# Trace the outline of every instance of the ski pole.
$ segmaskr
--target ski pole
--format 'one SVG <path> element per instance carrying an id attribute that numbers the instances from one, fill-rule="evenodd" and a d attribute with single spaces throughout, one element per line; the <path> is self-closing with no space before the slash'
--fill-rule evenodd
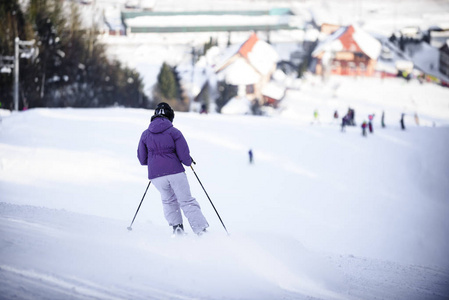
<path id="1" fill-rule="evenodd" d="M 192 165 L 190 166 L 193 172 L 201 186 L 207 197 L 216 213 L 219 219 L 227 234 L 229 235 L 229 233 L 226 228 L 226 227 L 223 222 L 219 214 L 210 198 L 204 187 L 196 173 Z M 196 164 L 196 163 L 192 158 L 192 163 Z"/>
<path id="2" fill-rule="evenodd" d="M 144 199 L 148 189 L 151 183 L 151 180 L 150 180 L 144 194 L 143 195 L 143 196 L 138 207 L 133 219 L 129 227 L 126 228 L 130 231 L 132 230 L 132 226 L 139 210 Z"/>

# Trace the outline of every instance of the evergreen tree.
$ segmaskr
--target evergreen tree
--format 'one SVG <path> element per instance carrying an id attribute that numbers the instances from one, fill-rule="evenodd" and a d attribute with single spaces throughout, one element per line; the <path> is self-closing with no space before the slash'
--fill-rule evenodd
<path id="1" fill-rule="evenodd" d="M 0 54 L 14 56 L 14 39 L 17 35 L 22 40 L 36 39 L 36 45 L 39 49 L 39 57 L 34 61 L 20 59 L 20 87 L 21 103 L 27 101 L 30 107 L 44 106 L 55 107 L 99 107 L 117 104 L 136 107 L 146 107 L 147 98 L 143 93 L 143 85 L 142 80 L 137 72 L 107 58 L 104 46 L 98 42 L 96 28 L 85 29 L 81 28 L 80 16 L 77 2 L 65 2 L 58 0 L 29 0 L 26 13 L 22 13 L 18 0 L 0 0 Z M 12 108 L 12 86 L 13 76 L 9 74 L 0 74 L 0 95 L 3 103 L 3 107 Z M 64 10 L 62 5 L 70 5 L 70 10 Z M 70 11 L 68 16 L 63 11 Z"/>
<path id="2" fill-rule="evenodd" d="M 181 99 L 182 97 L 183 91 L 181 83 L 181 77 L 177 69 L 177 66 L 176 66 L 172 68 L 172 70 L 174 77 L 176 88 L 176 93 L 177 91 L 176 97 L 177 99 Z"/>
<path id="3" fill-rule="evenodd" d="M 157 87 L 160 94 L 164 99 L 174 99 L 176 98 L 178 94 L 175 77 L 173 73 L 172 69 L 168 64 L 164 62 L 162 66 L 159 74 L 157 78 Z"/>

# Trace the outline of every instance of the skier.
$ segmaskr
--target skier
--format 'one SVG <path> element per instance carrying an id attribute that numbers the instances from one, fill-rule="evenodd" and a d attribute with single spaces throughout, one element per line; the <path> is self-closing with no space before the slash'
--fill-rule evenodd
<path id="1" fill-rule="evenodd" d="M 419 120 L 419 118 L 417 112 L 415 112 L 414 117 L 416 124 L 418 127 L 420 125 Z"/>
<path id="2" fill-rule="evenodd" d="M 253 153 L 251 148 L 248 152 L 249 156 L 249 163 L 252 164 L 253 162 Z"/>
<path id="3" fill-rule="evenodd" d="M 319 114 L 318 109 L 315 109 L 314 112 L 314 118 L 315 122 L 319 123 Z"/>
<path id="4" fill-rule="evenodd" d="M 347 116 L 347 120 L 346 125 L 350 126 L 354 126 L 356 125 L 354 119 L 355 121 L 355 113 L 354 109 L 348 108 L 348 111 L 346 115 Z"/>
<path id="5" fill-rule="evenodd" d="M 181 132 L 173 126 L 174 112 L 166 102 L 162 102 L 157 105 L 149 127 L 142 134 L 139 143 L 137 153 L 140 164 L 148 166 L 148 177 L 160 193 L 165 217 L 170 226 L 173 226 L 173 235 L 180 235 L 184 234 L 183 220 L 180 208 L 181 208 L 191 227 L 194 233 L 201 236 L 209 226 L 196 199 L 191 196 L 190 188 L 183 165 L 190 166 L 192 163 L 187 142 Z"/>
<path id="6" fill-rule="evenodd" d="M 348 121 L 348 116 L 346 115 L 342 118 L 341 131 L 344 132 L 345 132 L 345 126 L 347 125 Z"/>
<path id="7" fill-rule="evenodd" d="M 339 115 L 337 110 L 334 111 L 333 119 L 333 123 L 334 123 L 338 124 L 339 116 Z"/>
<path id="8" fill-rule="evenodd" d="M 382 129 L 383 128 L 385 128 L 385 115 L 384 111 L 382 111 L 381 122 Z"/>
<path id="9" fill-rule="evenodd" d="M 362 128 L 362 135 L 365 136 L 366 136 L 366 129 L 367 125 L 366 121 L 364 121 L 361 126 Z"/>
<path id="10" fill-rule="evenodd" d="M 371 115 L 369 115 L 369 124 L 368 122 L 369 132 L 372 133 L 373 133 L 373 127 L 372 122 L 375 115 L 373 114 Z"/>
<path id="11" fill-rule="evenodd" d="M 405 114 L 403 113 L 402 112 L 400 121 L 401 127 L 402 128 L 400 129 L 405 130 L 404 118 Z"/>

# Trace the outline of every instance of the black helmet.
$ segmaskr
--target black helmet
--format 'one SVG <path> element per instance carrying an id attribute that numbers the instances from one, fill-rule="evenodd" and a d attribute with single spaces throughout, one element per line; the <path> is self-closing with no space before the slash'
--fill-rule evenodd
<path id="1" fill-rule="evenodd" d="M 163 102 L 162 102 L 158 104 L 156 108 L 153 117 L 150 119 L 152 120 L 156 118 L 157 117 L 163 117 L 167 118 L 171 122 L 173 122 L 174 116 L 174 112 L 172 108 L 167 103 Z"/>

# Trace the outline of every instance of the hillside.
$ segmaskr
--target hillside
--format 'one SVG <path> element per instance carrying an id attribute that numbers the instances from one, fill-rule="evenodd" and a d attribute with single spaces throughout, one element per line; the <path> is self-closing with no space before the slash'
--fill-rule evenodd
<path id="1" fill-rule="evenodd" d="M 447 90 L 434 85 L 406 85 L 401 81 L 357 81 L 338 78 L 325 85 L 310 79 L 301 90 L 289 92 L 281 114 L 271 117 L 201 115 L 190 113 L 176 113 L 174 124 L 184 133 L 197 164 L 195 169 L 230 232 L 228 237 L 191 170 L 186 169 L 193 194 L 198 200 L 211 226 L 209 234 L 198 239 L 188 228 L 188 235 L 181 239 L 171 239 L 171 228 L 166 225 L 157 191 L 151 185 L 131 232 L 127 230 L 148 182 L 145 167 L 140 166 L 136 157 L 137 143 L 141 133 L 148 125 L 152 111 L 120 108 L 98 109 L 36 109 L 10 114 L 3 110 L 0 134 L 0 294 L 2 299 L 312 299 L 445 299 L 449 298 L 448 221 L 449 167 L 447 148 L 449 139 Z M 376 113 L 373 134 L 362 138 L 360 126 L 348 127 L 344 133 L 328 114 L 339 108 L 341 115 L 349 104 L 355 109 L 358 124 L 370 113 Z M 417 104 L 407 112 L 407 131 L 400 130 L 398 119 L 403 106 Z M 380 128 L 379 109 L 386 111 L 386 128 Z M 413 113 L 417 107 L 423 123 L 418 127 L 413 120 Z M 256 163 L 249 165 L 247 151 L 252 148 Z M 313 121 L 313 109 L 320 109 L 320 123 Z M 387 93 L 381 102 L 375 94 Z M 338 82 L 337 96 L 332 97 Z"/>

